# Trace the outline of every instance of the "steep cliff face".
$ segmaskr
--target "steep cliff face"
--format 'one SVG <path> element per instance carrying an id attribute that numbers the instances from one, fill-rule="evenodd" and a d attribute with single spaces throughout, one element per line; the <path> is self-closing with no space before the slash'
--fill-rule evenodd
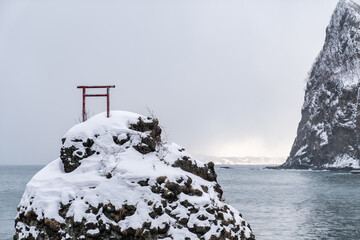
<path id="1" fill-rule="evenodd" d="M 326 31 L 326 39 L 322 50 L 312 68 L 306 87 L 304 103 L 302 110 L 302 117 L 297 130 L 297 136 L 295 140 L 288 159 L 280 168 L 342 168 L 359 168 L 360 151 L 359 146 L 360 141 L 359 137 L 360 131 L 359 79 L 360 73 L 360 7 L 356 2 L 349 0 L 340 0 L 334 12 L 330 23 Z"/>
<path id="2" fill-rule="evenodd" d="M 217 182 L 213 163 L 203 163 L 196 160 L 181 147 L 173 143 L 166 143 L 161 140 L 161 130 L 157 120 L 126 112 L 111 112 L 111 118 L 106 118 L 106 113 L 97 115 L 85 122 L 74 126 L 62 139 L 61 156 L 36 174 L 27 185 L 25 192 L 21 200 L 15 222 L 16 233 L 13 239 L 124 239 L 128 240 L 135 239 L 255 239 L 250 227 L 236 209 L 224 203 L 221 188 Z"/>

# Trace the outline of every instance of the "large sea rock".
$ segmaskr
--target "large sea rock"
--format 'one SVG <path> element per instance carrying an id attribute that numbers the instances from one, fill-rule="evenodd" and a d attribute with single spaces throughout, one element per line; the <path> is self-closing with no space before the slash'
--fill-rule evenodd
<path id="1" fill-rule="evenodd" d="M 333 14 L 329 25 L 326 30 L 326 37 L 324 46 L 312 68 L 307 82 L 301 120 L 298 127 L 297 135 L 287 161 L 279 168 L 312 169 L 320 169 L 359 168 L 360 152 L 360 116 L 359 93 L 360 61 L 360 7 L 355 1 L 347 0 L 340 0 Z"/>
<path id="2" fill-rule="evenodd" d="M 217 182 L 213 163 L 204 163 L 196 160 L 181 147 L 173 143 L 164 143 L 161 138 L 161 130 L 157 119 L 144 117 L 134 113 L 114 111 L 108 119 L 105 113 L 97 115 L 85 122 L 74 126 L 62 139 L 61 157 L 49 164 L 34 176 L 27 185 L 19 206 L 15 224 L 16 231 L 14 239 L 90 239 L 212 239 L 255 239 L 249 224 L 244 220 L 238 211 L 224 202 L 221 188 Z"/>

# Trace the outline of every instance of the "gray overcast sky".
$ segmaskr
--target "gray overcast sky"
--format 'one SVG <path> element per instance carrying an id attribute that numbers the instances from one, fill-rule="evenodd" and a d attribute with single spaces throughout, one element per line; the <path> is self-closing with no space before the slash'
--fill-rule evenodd
<path id="1" fill-rule="evenodd" d="M 0 0 L 0 76 L 1 86 L 0 105 L 1 109 L 0 128 L 0 164 L 45 164 L 58 157 L 61 138 L 81 115 L 81 92 L 75 87 L 80 84 L 96 85 L 115 84 L 116 88 L 111 91 L 111 109 L 116 110 L 126 110 L 147 115 L 147 107 L 152 109 L 167 133 L 168 139 L 181 145 L 195 155 L 224 156 L 263 156 L 272 157 L 287 156 L 295 137 L 303 100 L 305 80 L 313 62 L 323 45 L 326 27 L 337 2 L 333 0 L 141 0 L 133 1 L 111 0 Z M 90 114 L 105 111 L 105 100 L 91 99 L 88 103 Z"/>

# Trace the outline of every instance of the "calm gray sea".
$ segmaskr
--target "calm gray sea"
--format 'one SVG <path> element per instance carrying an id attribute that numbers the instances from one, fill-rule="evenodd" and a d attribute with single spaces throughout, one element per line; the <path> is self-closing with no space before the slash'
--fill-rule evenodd
<path id="1" fill-rule="evenodd" d="M 224 192 L 225 200 L 239 210 L 250 224 L 258 240 L 286 240 L 299 239 L 303 240 L 312 239 L 336 239 L 343 240 L 360 239 L 360 175 L 343 172 L 281 170 L 266 170 L 261 166 L 233 166 L 229 169 L 217 167 L 218 179 Z M 16 213 L 16 208 L 22 196 L 26 184 L 34 174 L 42 168 L 41 166 L 0 166 L 0 240 L 12 239 L 14 220 Z"/>

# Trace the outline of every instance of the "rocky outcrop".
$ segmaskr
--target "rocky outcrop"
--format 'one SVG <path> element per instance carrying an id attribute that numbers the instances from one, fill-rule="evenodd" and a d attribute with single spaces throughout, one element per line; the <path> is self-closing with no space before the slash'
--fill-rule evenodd
<path id="1" fill-rule="evenodd" d="M 60 160 L 61 158 L 63 165 L 64 163 L 64 171 L 68 173 L 69 172 L 71 172 L 81 165 L 80 161 L 85 158 L 89 157 L 95 153 L 95 151 L 91 150 L 92 145 L 95 144 L 93 140 L 88 138 L 85 142 L 81 139 L 73 139 L 69 140 L 72 142 L 69 146 L 65 147 L 64 144 L 66 142 L 66 138 L 63 138 L 62 141 L 63 147 L 61 148 L 60 155 Z"/>
<path id="2" fill-rule="evenodd" d="M 177 144 L 163 142 L 158 120 L 126 112 L 111 112 L 111 118 L 107 119 L 105 114 L 98 115 L 72 128 L 63 138 L 60 158 L 51 163 L 34 176 L 27 186 L 19 207 L 15 223 L 16 233 L 13 239 L 128 239 L 242 239 L 255 239 L 250 227 L 237 210 L 224 203 L 221 187 L 217 182 L 213 163 L 203 163 L 196 160 Z"/>
<path id="3" fill-rule="evenodd" d="M 351 0 L 340 0 L 334 12 L 330 23 L 326 31 L 326 37 L 324 46 L 312 68 L 307 83 L 301 121 L 298 126 L 297 135 L 287 161 L 279 168 L 314 169 L 353 168 L 359 168 L 360 151 L 359 147 L 360 121 L 359 88 L 360 66 L 360 6 Z"/>

